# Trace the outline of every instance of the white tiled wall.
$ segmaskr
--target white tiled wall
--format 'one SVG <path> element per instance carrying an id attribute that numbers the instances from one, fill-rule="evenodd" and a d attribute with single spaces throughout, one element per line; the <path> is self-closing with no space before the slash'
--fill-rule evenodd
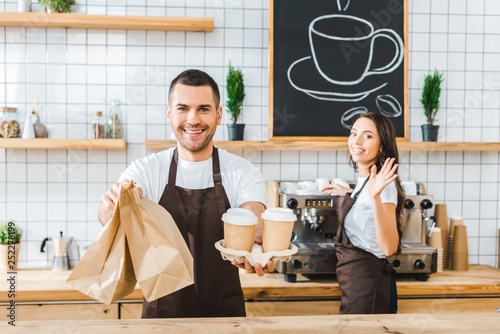
<path id="1" fill-rule="evenodd" d="M 18 117 L 22 122 L 34 98 L 42 105 L 41 118 L 48 125 L 51 138 L 87 138 L 94 110 L 107 110 L 111 99 L 121 99 L 128 144 L 127 151 L 57 150 L 0 150 L 0 220 L 14 220 L 25 228 L 20 266 L 47 266 L 50 255 L 38 251 L 43 237 L 54 236 L 61 230 L 73 237 L 77 243 L 92 241 L 101 229 L 96 217 L 97 207 L 101 196 L 130 162 L 147 154 L 144 140 L 169 139 L 171 132 L 165 122 L 165 108 L 168 85 L 175 75 L 187 68 L 200 68 L 212 75 L 224 91 L 226 69 L 229 62 L 243 70 L 248 91 L 242 120 L 246 125 L 245 140 L 268 140 L 268 0 L 140 0 L 78 0 L 74 12 L 93 14 L 210 17 L 215 18 L 215 30 L 209 33 L 162 32 L 68 29 L 0 28 L 0 101 L 5 105 L 19 107 Z M 410 140 L 420 142 L 424 115 L 419 101 L 424 74 L 435 69 L 445 72 L 439 119 L 441 141 L 500 141 L 500 1 L 494 0 L 409 0 Z M 470 263 L 496 265 L 499 221 L 499 152 L 401 152 L 401 179 L 424 182 L 437 203 L 447 203 L 449 215 L 462 215 L 468 228 Z M 353 180 L 355 175 L 348 164 L 346 152 L 288 151 L 235 151 L 259 166 L 267 180 L 290 180 L 340 177 Z M 17 0 L 0 1 L 0 11 L 17 11 Z M 223 140 L 227 138 L 226 126 L 220 126 L 214 139 Z M 34 0 L 34 10 L 41 11 Z M 225 112 L 223 124 L 229 119 Z"/>

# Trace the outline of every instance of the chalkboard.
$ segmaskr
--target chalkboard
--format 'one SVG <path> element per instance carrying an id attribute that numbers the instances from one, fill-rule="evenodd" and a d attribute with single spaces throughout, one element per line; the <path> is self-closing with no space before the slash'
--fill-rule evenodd
<path id="1" fill-rule="evenodd" d="M 395 127 L 397 140 L 408 140 L 407 0 L 270 0 L 270 140 L 346 140 L 354 116 L 367 111 L 377 111 L 389 117 Z"/>

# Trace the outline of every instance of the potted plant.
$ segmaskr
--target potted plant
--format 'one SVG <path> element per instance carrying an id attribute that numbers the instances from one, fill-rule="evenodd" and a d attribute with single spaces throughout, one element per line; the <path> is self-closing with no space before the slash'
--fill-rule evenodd
<path id="1" fill-rule="evenodd" d="M 9 271 L 16 270 L 17 266 L 20 249 L 20 242 L 22 235 L 23 230 L 12 222 L 0 224 L 0 272 L 5 272 Z"/>
<path id="2" fill-rule="evenodd" d="M 76 4 L 76 0 L 38 0 L 41 6 L 46 8 L 47 13 L 57 12 L 55 13 L 70 13 L 71 9 L 72 6 Z"/>
<path id="3" fill-rule="evenodd" d="M 228 97 L 227 105 L 228 111 L 231 115 L 232 124 L 227 124 L 229 137 L 229 140 L 243 140 L 243 137 L 245 124 L 236 124 L 241 112 L 242 107 L 245 96 L 244 84 L 243 77 L 241 70 L 235 69 L 229 63 L 229 71 L 226 80 L 226 86 Z"/>
<path id="4" fill-rule="evenodd" d="M 424 108 L 424 112 L 427 120 L 427 124 L 421 125 L 423 141 L 437 141 L 439 125 L 433 125 L 436 120 L 436 115 L 439 109 L 440 104 L 439 99 L 441 91 L 440 85 L 443 81 L 443 74 L 435 70 L 433 74 L 427 75 L 424 80 L 424 85 L 421 102 L 422 102 Z"/>

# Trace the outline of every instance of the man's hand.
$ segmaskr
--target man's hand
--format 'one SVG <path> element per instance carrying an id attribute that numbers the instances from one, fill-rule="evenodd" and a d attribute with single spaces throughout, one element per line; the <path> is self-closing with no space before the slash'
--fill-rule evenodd
<path id="1" fill-rule="evenodd" d="M 262 203 L 256 202 L 245 202 L 239 207 L 252 211 L 258 217 L 258 222 L 255 228 L 254 237 L 254 243 L 258 244 L 262 244 L 262 223 L 261 214 L 265 211 L 265 207 Z M 239 268 L 244 269 L 249 273 L 256 272 L 258 276 L 264 276 L 264 268 L 266 268 L 269 272 L 273 272 L 275 269 L 274 263 L 272 261 L 268 261 L 268 262 L 263 269 L 262 264 L 256 263 L 253 268 L 246 258 L 244 264 L 239 264 L 235 261 L 230 262 L 234 265 Z"/>
<path id="2" fill-rule="evenodd" d="M 231 263 L 235 266 L 239 268 L 244 269 L 249 273 L 257 273 L 258 276 L 263 276 L 264 274 L 264 269 L 260 263 L 256 263 L 253 268 L 246 258 L 245 259 L 244 264 L 240 264 L 239 265 L 237 261 L 232 261 Z M 275 270 L 275 266 L 273 262 L 272 261 L 268 261 L 265 267 L 269 272 L 273 272 Z"/>
<path id="3" fill-rule="evenodd" d="M 100 205 L 98 211 L 98 217 L 100 222 L 104 227 L 108 223 L 112 216 L 117 202 L 118 201 L 119 193 L 121 185 L 129 184 L 131 182 L 128 180 L 124 180 L 119 183 L 115 183 L 111 188 L 107 190 L 105 194 L 102 196 Z M 138 186 L 138 193 L 141 198 L 143 194 L 143 189 Z"/>

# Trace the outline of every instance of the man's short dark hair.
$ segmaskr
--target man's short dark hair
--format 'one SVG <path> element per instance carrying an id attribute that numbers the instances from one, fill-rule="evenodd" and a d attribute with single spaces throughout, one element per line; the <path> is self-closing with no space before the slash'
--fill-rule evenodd
<path id="1" fill-rule="evenodd" d="M 220 107 L 219 106 L 220 100 L 220 96 L 219 89 L 217 84 L 212 77 L 203 71 L 194 69 L 190 69 L 184 71 L 177 76 L 172 81 L 170 85 L 168 97 L 169 99 L 169 103 L 171 103 L 173 98 L 172 96 L 176 85 L 181 84 L 191 86 L 210 86 L 212 89 L 214 99 L 216 108 Z"/>

